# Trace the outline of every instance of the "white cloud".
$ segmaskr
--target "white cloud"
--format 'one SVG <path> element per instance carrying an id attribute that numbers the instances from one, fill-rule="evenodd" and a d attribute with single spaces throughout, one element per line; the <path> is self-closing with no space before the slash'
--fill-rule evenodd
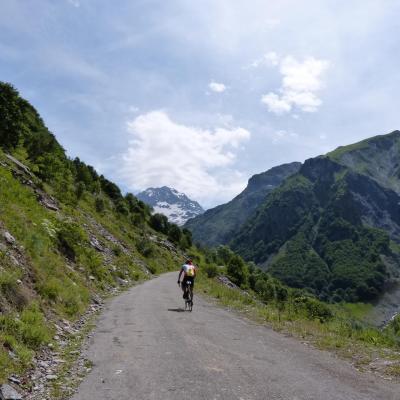
<path id="1" fill-rule="evenodd" d="M 165 185 L 173 187 L 206 204 L 215 204 L 216 200 L 225 201 L 230 199 L 244 188 L 246 181 L 240 173 L 233 168 L 237 152 L 241 150 L 239 145 L 250 138 L 250 132 L 240 127 L 216 128 L 212 131 L 176 123 L 163 111 L 153 111 L 137 117 L 128 123 L 128 131 L 131 136 L 129 146 L 123 156 L 123 164 L 121 170 L 121 178 L 132 191 Z"/>
<path id="2" fill-rule="evenodd" d="M 77 8 L 81 7 L 80 6 L 80 1 L 78 0 L 68 0 L 68 4 L 69 3 L 73 6 Z"/>
<path id="3" fill-rule="evenodd" d="M 283 143 L 281 142 L 290 143 L 297 143 L 299 138 L 298 134 L 294 132 L 289 132 L 285 130 L 279 130 L 274 132 L 271 136 L 273 144 Z"/>
<path id="4" fill-rule="evenodd" d="M 306 112 L 315 112 L 323 102 L 318 96 L 318 93 L 323 87 L 322 77 L 329 66 L 329 62 L 325 60 L 320 60 L 310 57 L 301 62 L 291 56 L 287 56 L 280 61 L 279 66 L 282 77 L 282 82 L 279 94 L 272 92 L 262 96 L 261 102 L 267 105 L 269 111 L 279 115 L 285 113 L 289 112 L 296 107 L 300 110 Z M 279 60 L 271 55 L 271 59 Z"/>
<path id="5" fill-rule="evenodd" d="M 276 52 L 272 51 L 265 54 L 260 58 L 254 61 L 250 64 L 250 67 L 259 68 L 257 67 L 264 66 L 275 66 L 279 65 L 280 59 L 280 57 Z"/>
<path id="6" fill-rule="evenodd" d="M 269 111 L 279 115 L 291 111 L 292 107 L 291 103 L 289 102 L 284 98 L 274 93 L 271 92 L 267 94 L 262 96 L 261 101 L 263 104 L 267 105 Z"/>
<path id="7" fill-rule="evenodd" d="M 208 86 L 213 92 L 220 93 L 224 92 L 227 88 L 223 83 L 220 83 L 213 81 L 211 82 L 210 82 Z"/>

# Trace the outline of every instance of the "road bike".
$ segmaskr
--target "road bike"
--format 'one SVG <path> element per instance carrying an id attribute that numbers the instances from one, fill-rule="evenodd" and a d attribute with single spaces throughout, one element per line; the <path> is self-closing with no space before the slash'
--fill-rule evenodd
<path id="1" fill-rule="evenodd" d="M 193 288 L 192 283 L 191 281 L 187 281 L 186 284 L 185 292 L 186 296 L 185 301 L 185 310 L 187 310 L 191 312 L 193 307 Z"/>

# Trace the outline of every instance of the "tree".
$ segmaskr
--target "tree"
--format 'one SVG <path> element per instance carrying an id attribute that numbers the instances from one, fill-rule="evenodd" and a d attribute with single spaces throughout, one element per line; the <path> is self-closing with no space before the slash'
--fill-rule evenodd
<path id="1" fill-rule="evenodd" d="M 182 232 L 178 226 L 174 224 L 171 224 L 169 228 L 168 235 L 168 239 L 174 243 L 177 244 L 179 243 L 182 237 Z"/>
<path id="2" fill-rule="evenodd" d="M 165 215 L 158 213 L 151 215 L 149 223 L 151 227 L 157 231 L 168 235 L 169 227 L 168 219 Z"/>
<path id="3" fill-rule="evenodd" d="M 235 254 L 230 258 L 227 267 L 227 275 L 231 278 L 233 282 L 239 286 L 243 286 L 247 285 L 248 281 L 248 271 L 247 266 L 241 257 Z"/>
<path id="4" fill-rule="evenodd" d="M 217 253 L 218 261 L 226 265 L 229 263 L 234 254 L 229 248 L 230 247 L 220 245 L 217 249 Z"/>
<path id="5" fill-rule="evenodd" d="M 0 82 L 0 145 L 7 150 L 15 148 L 19 141 L 23 124 L 23 117 L 19 102 L 19 95 L 16 89 L 10 84 Z"/>

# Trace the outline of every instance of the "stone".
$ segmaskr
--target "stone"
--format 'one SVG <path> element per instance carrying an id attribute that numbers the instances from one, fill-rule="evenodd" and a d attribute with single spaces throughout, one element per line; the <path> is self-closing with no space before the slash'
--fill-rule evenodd
<path id="1" fill-rule="evenodd" d="M 8 244 L 12 244 L 11 245 L 15 243 L 16 241 L 14 237 L 7 231 L 6 230 L 3 234 L 3 236 Z"/>
<path id="2" fill-rule="evenodd" d="M 4 384 L 0 386 L 0 400 L 20 400 L 24 399 L 22 397 L 14 388 L 9 385 L 5 384 Z"/>
<path id="3" fill-rule="evenodd" d="M 13 256 L 15 255 L 10 255 L 10 259 L 13 264 L 18 267 L 19 265 L 20 267 L 20 264 L 18 260 Z"/>
<path id="4" fill-rule="evenodd" d="M 117 276 L 116 280 L 119 285 L 124 286 L 128 285 L 129 283 L 130 282 L 124 279 L 122 279 L 118 277 Z"/>
<path id="5" fill-rule="evenodd" d="M 11 376 L 7 379 L 11 382 L 15 384 L 20 385 L 21 383 L 21 382 L 18 378 L 14 376 Z"/>
<path id="6" fill-rule="evenodd" d="M 39 361 L 38 365 L 40 366 L 38 367 L 41 367 L 45 369 L 49 367 L 49 364 L 45 361 Z"/>
<path id="7" fill-rule="evenodd" d="M 50 375 L 46 375 L 46 379 L 50 381 L 58 379 L 58 376 L 57 375 L 49 374 Z"/>

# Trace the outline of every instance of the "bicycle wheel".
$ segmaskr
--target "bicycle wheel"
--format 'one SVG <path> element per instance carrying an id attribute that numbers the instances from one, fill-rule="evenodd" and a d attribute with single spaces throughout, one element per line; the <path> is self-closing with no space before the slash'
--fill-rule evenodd
<path id="1" fill-rule="evenodd" d="M 189 310 L 191 313 L 193 306 L 193 290 L 192 286 L 190 286 L 189 291 Z"/>

